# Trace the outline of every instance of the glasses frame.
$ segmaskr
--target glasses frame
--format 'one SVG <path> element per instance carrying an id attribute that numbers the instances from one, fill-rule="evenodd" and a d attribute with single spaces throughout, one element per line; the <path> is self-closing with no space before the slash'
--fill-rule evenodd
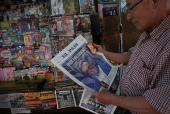
<path id="1" fill-rule="evenodd" d="M 131 14 L 133 10 L 134 6 L 135 7 L 143 1 L 144 0 L 141 0 L 138 2 L 130 8 L 128 9 L 127 5 L 122 9 L 124 14 L 125 12 L 127 15 L 127 13 Z"/>

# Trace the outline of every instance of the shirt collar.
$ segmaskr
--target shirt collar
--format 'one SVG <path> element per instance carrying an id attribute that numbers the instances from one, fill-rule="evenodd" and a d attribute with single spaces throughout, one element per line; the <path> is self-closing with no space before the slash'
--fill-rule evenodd
<path id="1" fill-rule="evenodd" d="M 147 33 L 150 37 L 151 39 L 158 40 L 160 36 L 161 35 L 162 35 L 165 30 L 170 27 L 170 15 L 165 19 L 163 20 L 161 24 L 150 33 L 149 34 Z"/>

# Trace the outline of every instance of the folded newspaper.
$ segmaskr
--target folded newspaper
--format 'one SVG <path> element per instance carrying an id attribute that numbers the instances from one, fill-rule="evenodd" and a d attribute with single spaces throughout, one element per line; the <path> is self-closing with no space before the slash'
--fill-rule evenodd
<path id="1" fill-rule="evenodd" d="M 97 52 L 96 54 L 92 54 L 86 45 L 87 43 L 86 39 L 82 36 L 80 35 L 73 41 L 63 50 L 52 59 L 51 58 L 51 62 L 61 70 L 67 75 L 74 81 L 81 86 L 85 88 L 87 88 L 93 91 L 97 91 L 98 92 L 102 90 L 103 88 L 108 90 L 114 93 L 119 94 L 118 92 L 120 76 L 120 69 L 121 65 L 117 66 L 113 66 L 106 58 L 102 53 Z"/>

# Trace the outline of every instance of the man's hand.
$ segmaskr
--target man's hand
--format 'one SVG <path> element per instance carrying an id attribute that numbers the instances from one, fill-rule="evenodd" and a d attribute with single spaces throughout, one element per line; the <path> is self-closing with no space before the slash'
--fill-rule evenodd
<path id="1" fill-rule="evenodd" d="M 99 52 L 104 53 L 104 52 L 103 48 L 99 45 L 93 43 L 93 45 L 97 50 Z"/>
<path id="2" fill-rule="evenodd" d="M 100 103 L 108 105 L 109 104 L 113 104 L 113 101 L 115 101 L 116 103 L 117 99 L 116 101 L 117 98 L 118 97 L 109 91 L 105 89 L 103 89 L 99 92 L 92 91 L 94 92 L 92 92 L 95 97 Z"/>

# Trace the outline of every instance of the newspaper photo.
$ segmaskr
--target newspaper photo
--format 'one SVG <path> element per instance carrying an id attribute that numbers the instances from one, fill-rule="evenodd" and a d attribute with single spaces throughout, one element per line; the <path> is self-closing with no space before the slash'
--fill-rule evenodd
<path id="1" fill-rule="evenodd" d="M 79 106 L 80 107 L 84 109 L 94 113 L 97 114 L 113 114 L 117 106 L 111 105 L 106 105 L 102 104 L 99 102 L 97 100 L 93 95 L 91 90 L 85 88 L 82 96 L 81 99 Z"/>
<path id="2" fill-rule="evenodd" d="M 64 49 L 52 59 L 51 58 L 51 62 L 67 75 L 74 81 L 81 86 L 85 88 L 87 88 L 93 91 L 97 91 L 98 92 L 104 88 L 105 89 L 109 90 L 116 76 L 118 69 L 121 66 L 113 66 L 105 57 L 102 53 L 97 52 L 96 54 L 92 54 L 86 45 L 87 44 L 87 40 L 81 35 L 80 35 L 73 41 Z"/>

